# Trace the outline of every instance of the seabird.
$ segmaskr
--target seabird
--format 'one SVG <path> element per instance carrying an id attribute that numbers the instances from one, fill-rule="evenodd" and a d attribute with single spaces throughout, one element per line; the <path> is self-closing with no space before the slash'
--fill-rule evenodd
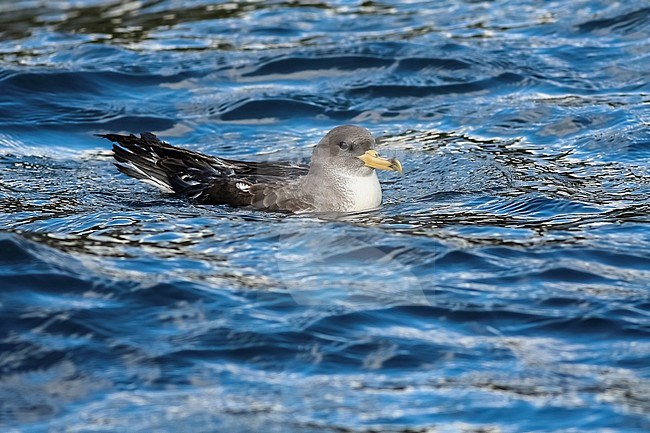
<path id="1" fill-rule="evenodd" d="M 248 206 L 269 211 L 302 212 L 344 212 L 361 211 L 376 208 L 381 204 L 382 193 L 375 169 L 403 172 L 401 164 L 397 159 L 388 159 L 380 157 L 375 149 L 375 140 L 368 130 L 359 126 L 345 125 L 332 129 L 314 148 L 309 167 L 285 163 L 240 161 L 210 156 L 170 145 L 149 132 L 142 133 L 139 138 L 134 135 L 104 134 L 98 135 L 113 142 L 115 165 L 123 173 L 153 185 L 166 192 L 185 197 L 199 204 L 226 204 L 234 206 Z"/>

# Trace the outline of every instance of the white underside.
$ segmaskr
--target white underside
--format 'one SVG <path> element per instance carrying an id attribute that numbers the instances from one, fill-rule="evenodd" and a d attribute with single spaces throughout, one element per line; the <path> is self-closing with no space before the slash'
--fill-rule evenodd
<path id="1" fill-rule="evenodd" d="M 381 205 L 382 197 L 382 191 L 376 174 L 373 169 L 372 174 L 365 176 L 356 176 L 347 178 L 345 184 L 345 194 L 348 198 L 349 202 L 345 204 L 351 207 L 344 211 L 362 211 L 376 208 Z"/>

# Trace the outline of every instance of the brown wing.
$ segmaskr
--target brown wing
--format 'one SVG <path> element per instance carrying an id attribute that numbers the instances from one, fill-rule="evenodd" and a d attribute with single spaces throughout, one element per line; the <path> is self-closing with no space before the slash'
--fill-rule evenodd
<path id="1" fill-rule="evenodd" d="M 259 209 L 264 209 L 274 211 L 286 211 L 295 213 L 302 212 L 309 212 L 315 210 L 314 203 L 314 197 L 302 190 L 298 182 L 291 182 L 287 184 L 255 184 L 250 187 L 250 191 L 252 195 L 252 205 Z"/>

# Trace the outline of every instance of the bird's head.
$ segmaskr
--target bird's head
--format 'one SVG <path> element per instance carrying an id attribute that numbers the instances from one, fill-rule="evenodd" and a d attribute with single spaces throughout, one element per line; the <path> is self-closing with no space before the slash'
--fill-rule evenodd
<path id="1" fill-rule="evenodd" d="M 367 129 L 352 125 L 343 125 L 330 130 L 314 149 L 311 165 L 313 169 L 331 169 L 344 170 L 352 175 L 369 175 L 375 169 L 397 171 L 402 172 L 402 164 L 396 159 L 387 159 L 380 156 L 375 149 L 375 139 Z"/>

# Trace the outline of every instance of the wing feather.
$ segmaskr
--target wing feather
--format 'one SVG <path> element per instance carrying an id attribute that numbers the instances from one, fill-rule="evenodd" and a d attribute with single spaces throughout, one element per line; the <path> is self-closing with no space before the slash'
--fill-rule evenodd
<path id="1" fill-rule="evenodd" d="M 134 135 L 104 134 L 98 136 L 112 140 L 116 168 L 123 173 L 155 186 L 165 192 L 174 193 L 200 203 L 209 204 L 254 205 L 268 208 L 272 210 L 292 210 L 283 208 L 289 198 L 273 191 L 277 189 L 284 189 L 288 181 L 307 174 L 307 166 L 276 162 L 248 162 L 219 158 L 173 146 L 159 139 L 153 133 L 144 132 L 138 137 Z M 260 194 L 267 195 L 260 200 Z"/>

